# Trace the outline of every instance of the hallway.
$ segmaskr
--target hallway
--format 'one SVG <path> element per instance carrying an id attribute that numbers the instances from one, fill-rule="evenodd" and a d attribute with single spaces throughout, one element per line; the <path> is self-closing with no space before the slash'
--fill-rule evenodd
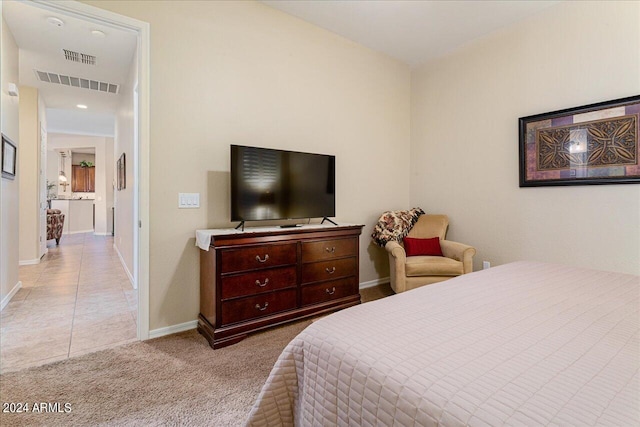
<path id="1" fill-rule="evenodd" d="M 18 274 L 23 285 L 0 314 L 0 372 L 7 372 L 52 362 L 130 342 L 136 340 L 137 292 L 132 286 L 113 247 L 113 236 L 95 236 L 91 233 L 64 235 L 57 247 L 54 240 L 48 242 L 48 252 L 37 265 L 21 266 Z"/>

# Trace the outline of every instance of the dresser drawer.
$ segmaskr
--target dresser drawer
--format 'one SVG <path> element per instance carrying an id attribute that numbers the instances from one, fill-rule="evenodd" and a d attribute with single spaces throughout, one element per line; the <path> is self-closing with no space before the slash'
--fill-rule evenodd
<path id="1" fill-rule="evenodd" d="M 285 267 L 268 269 L 236 275 L 222 277 L 221 282 L 221 298 L 224 300 L 237 297 L 248 296 L 280 289 L 291 287 L 296 287 L 296 283 L 297 275 L 295 266 L 291 267 Z"/>
<path id="2" fill-rule="evenodd" d="M 353 276 L 357 275 L 357 266 L 356 257 L 347 258 L 304 264 L 302 268 L 302 283 L 309 283 L 321 281 L 331 280 L 344 277 Z"/>
<path id="3" fill-rule="evenodd" d="M 357 294 L 358 292 L 358 285 L 355 277 L 350 277 L 348 278 L 308 285 L 302 287 L 302 306 L 317 304 Z"/>
<path id="4" fill-rule="evenodd" d="M 304 242 L 302 245 L 302 256 L 303 262 L 317 261 L 344 257 L 348 257 L 357 255 L 358 247 L 358 240 L 355 238 L 345 238 L 341 239 L 329 240 L 322 241 Z"/>
<path id="5" fill-rule="evenodd" d="M 297 260 L 296 244 L 273 244 L 248 247 L 244 247 L 239 249 L 225 249 L 221 251 L 221 274 L 264 268 L 276 266 L 295 265 Z"/>
<path id="6" fill-rule="evenodd" d="M 238 299 L 222 302 L 222 309 L 221 324 L 225 325 L 244 321 L 296 308 L 296 289 L 290 289 Z"/>

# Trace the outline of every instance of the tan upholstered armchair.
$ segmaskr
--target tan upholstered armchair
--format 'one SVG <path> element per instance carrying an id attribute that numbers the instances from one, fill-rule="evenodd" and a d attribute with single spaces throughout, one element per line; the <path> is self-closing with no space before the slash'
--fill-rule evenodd
<path id="1" fill-rule="evenodd" d="M 397 293 L 405 291 L 422 286 L 446 280 L 473 271 L 473 257 L 476 251 L 473 247 L 459 243 L 445 240 L 448 224 L 448 217 L 444 215 L 426 215 L 421 216 L 406 237 L 423 239 L 428 238 L 439 237 L 443 256 L 407 256 L 403 244 L 395 241 L 388 242 L 385 247 L 389 254 L 391 287 Z"/>

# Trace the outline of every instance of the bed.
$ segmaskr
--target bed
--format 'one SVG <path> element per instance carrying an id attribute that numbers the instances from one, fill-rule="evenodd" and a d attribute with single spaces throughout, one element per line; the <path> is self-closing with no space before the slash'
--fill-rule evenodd
<path id="1" fill-rule="evenodd" d="M 517 262 L 463 276 L 344 310 L 316 321 L 301 333 L 286 347 L 273 368 L 247 420 L 250 426 L 329 426 L 336 425 L 369 426 L 490 426 L 509 425 L 592 426 L 640 426 L 639 336 L 640 310 L 640 277 L 536 262 Z"/>

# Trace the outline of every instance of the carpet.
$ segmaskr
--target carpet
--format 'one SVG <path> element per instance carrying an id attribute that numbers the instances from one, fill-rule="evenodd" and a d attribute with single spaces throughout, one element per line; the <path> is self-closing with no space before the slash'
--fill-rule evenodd
<path id="1" fill-rule="evenodd" d="M 271 369 L 285 345 L 312 322 L 305 320 L 251 335 L 240 343 L 213 351 L 205 339 L 194 330 L 142 342 L 138 342 L 46 365 L 0 375 L 0 400 L 3 405 L 0 420 L 1 426 L 40 426 L 44 425 L 87 426 L 233 426 L 242 425 Z M 363 302 L 370 301 L 392 294 L 388 284 L 361 290 Z M 4 410 L 8 403 L 28 403 L 29 412 L 7 414 Z"/>

